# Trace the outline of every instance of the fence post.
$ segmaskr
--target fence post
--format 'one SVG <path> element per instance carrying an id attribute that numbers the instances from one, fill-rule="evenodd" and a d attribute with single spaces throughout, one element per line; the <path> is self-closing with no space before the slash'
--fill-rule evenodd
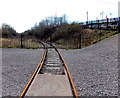
<path id="1" fill-rule="evenodd" d="M 81 49 L 81 42 L 82 44 L 81 37 L 82 35 L 80 33 L 80 38 L 79 45 L 79 49 Z"/>
<path id="2" fill-rule="evenodd" d="M 99 19 L 98 21 L 98 31 L 99 29 Z"/>
<path id="3" fill-rule="evenodd" d="M 108 26 L 109 20 L 107 17 L 107 29 L 108 31 Z"/>
<path id="4" fill-rule="evenodd" d="M 118 33 L 120 33 L 120 18 L 119 16 L 118 27 Z"/>
<path id="5" fill-rule="evenodd" d="M 116 25 L 115 27 L 116 21 L 114 17 L 114 33 L 116 30 Z"/>
<path id="6" fill-rule="evenodd" d="M 92 28 L 93 24 L 91 21 L 91 23 L 91 29 L 94 29 Z"/>
<path id="7" fill-rule="evenodd" d="M 22 38 L 23 36 L 21 32 L 21 48 L 23 48 L 22 42 Z"/>

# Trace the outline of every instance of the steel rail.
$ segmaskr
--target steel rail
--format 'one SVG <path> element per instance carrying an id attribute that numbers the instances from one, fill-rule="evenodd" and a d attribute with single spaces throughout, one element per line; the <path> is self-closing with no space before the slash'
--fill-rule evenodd
<path id="1" fill-rule="evenodd" d="M 39 69 L 41 69 L 42 66 L 44 62 L 46 54 L 46 49 L 44 49 L 40 62 L 32 75 L 27 84 L 22 92 L 20 96 L 20 98 L 23 98 L 25 95 L 28 89 L 36 75 Z"/>
<path id="2" fill-rule="evenodd" d="M 63 62 L 63 64 L 67 72 L 70 83 L 73 90 L 74 96 L 77 98 L 78 98 L 78 95 L 75 87 L 74 84 L 72 77 L 70 74 L 70 72 L 67 66 L 66 62 L 61 54 L 55 46 L 50 43 L 47 44 L 49 44 L 53 47 L 54 47 L 57 52 L 58 52 L 59 56 Z"/>
<path id="3" fill-rule="evenodd" d="M 74 84 L 72 77 L 70 74 L 70 72 L 67 66 L 66 62 L 60 52 L 58 50 L 59 56 L 60 54 L 61 59 L 63 62 L 65 68 L 67 72 L 70 83 L 73 90 L 73 91 L 75 98 L 78 98 L 78 95 L 75 87 Z"/>
<path id="4" fill-rule="evenodd" d="M 28 89 L 31 84 L 37 73 L 42 67 L 44 63 L 45 59 L 47 55 L 47 48 L 44 44 L 43 42 L 40 42 L 42 45 L 43 43 L 44 49 L 40 62 L 32 75 L 29 81 L 22 92 L 22 95 L 21 93 L 20 98 L 23 98 L 25 95 Z M 64 59 L 61 54 L 55 46 L 50 43 L 46 43 L 48 44 L 54 48 L 58 54 L 60 58 L 62 61 L 67 73 L 70 84 L 72 89 L 73 95 L 74 96 L 76 97 L 74 98 L 78 98 L 78 95 L 75 87 L 73 82 L 72 77 L 70 74 L 70 72 Z"/>

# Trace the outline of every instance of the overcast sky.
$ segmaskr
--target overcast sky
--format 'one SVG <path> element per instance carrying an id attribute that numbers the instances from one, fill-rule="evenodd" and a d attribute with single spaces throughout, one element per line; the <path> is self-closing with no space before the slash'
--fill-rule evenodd
<path id="1" fill-rule="evenodd" d="M 0 0 L 0 26 L 2 23 L 6 23 L 11 25 L 16 31 L 20 33 L 25 31 L 25 30 L 29 29 L 34 26 L 35 23 L 38 23 L 43 19 L 48 16 L 55 16 L 55 12 L 57 15 L 57 16 L 61 16 L 61 15 L 65 14 L 68 16 L 68 20 L 71 21 L 79 21 L 81 22 L 86 21 L 87 17 L 86 13 L 88 10 L 89 16 L 89 20 L 96 20 L 96 16 L 99 20 L 100 19 L 103 17 L 99 14 L 103 11 L 104 11 L 104 18 L 105 18 L 107 14 L 108 18 L 110 17 L 118 17 L 118 1 L 120 0 Z M 109 14 L 112 13 L 112 15 Z"/>

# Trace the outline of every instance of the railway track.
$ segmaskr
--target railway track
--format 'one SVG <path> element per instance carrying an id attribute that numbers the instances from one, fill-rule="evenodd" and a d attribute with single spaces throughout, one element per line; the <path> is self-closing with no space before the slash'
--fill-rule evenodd
<path id="1" fill-rule="evenodd" d="M 44 47 L 44 50 L 43 54 L 41 58 L 41 60 L 33 74 L 23 91 L 21 95 L 20 94 L 20 98 L 22 98 L 26 96 L 72 96 L 76 98 L 78 98 L 78 96 L 71 76 L 67 66 L 65 62 L 65 61 L 60 53 L 52 44 L 48 43 L 41 42 L 41 43 Z"/>

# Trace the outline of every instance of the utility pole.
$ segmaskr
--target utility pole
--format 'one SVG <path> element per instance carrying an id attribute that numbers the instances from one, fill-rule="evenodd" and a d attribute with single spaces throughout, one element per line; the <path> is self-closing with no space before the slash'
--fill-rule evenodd
<path id="1" fill-rule="evenodd" d="M 104 12 L 102 11 L 103 12 L 99 14 L 102 15 L 102 21 L 103 19 Z"/>
<path id="2" fill-rule="evenodd" d="M 110 18 L 112 18 L 112 13 L 110 13 Z"/>
<path id="3" fill-rule="evenodd" d="M 57 8 L 56 6 L 55 13 L 54 20 L 54 24 L 57 25 Z"/>
<path id="4" fill-rule="evenodd" d="M 87 26 L 88 24 L 88 10 L 87 12 Z"/>

